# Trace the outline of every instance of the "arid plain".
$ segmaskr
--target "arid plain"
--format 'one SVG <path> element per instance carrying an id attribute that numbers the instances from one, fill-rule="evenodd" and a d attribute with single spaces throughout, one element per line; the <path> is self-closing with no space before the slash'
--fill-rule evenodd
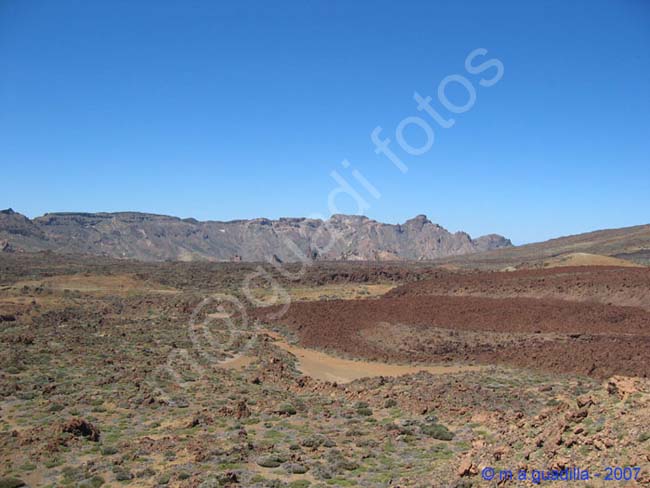
<path id="1" fill-rule="evenodd" d="M 650 485 L 650 310 L 650 274 L 645 266 L 547 266 L 510 271 L 476 271 L 430 263 L 314 263 L 297 279 L 290 279 L 272 267 L 241 263 L 153 263 L 41 253 L 2 253 L 0 293 L 1 402 L 0 431 L 1 486 L 171 486 L 314 487 L 337 486 L 399 487 L 493 486 L 500 480 L 484 481 L 482 470 L 549 470 L 577 466 L 597 472 L 607 466 L 639 466 L 637 480 L 615 482 L 593 479 L 587 486 Z M 274 304 L 278 291 L 260 276 L 271 276 L 290 300 L 289 308 Z M 226 295 L 242 303 L 209 301 L 205 297 Z M 197 341 L 197 323 L 212 327 L 209 341 L 204 329 Z M 499 483 L 520 486 L 533 483 L 510 480 Z M 223 323 L 238 329 L 236 340 Z M 285 267 L 298 273 L 298 264 Z"/>

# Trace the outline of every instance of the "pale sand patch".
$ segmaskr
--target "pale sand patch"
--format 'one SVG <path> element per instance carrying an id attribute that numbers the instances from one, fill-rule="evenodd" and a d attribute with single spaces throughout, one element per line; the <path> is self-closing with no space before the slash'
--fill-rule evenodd
<path id="1" fill-rule="evenodd" d="M 342 284 L 330 284 L 318 286 L 290 287 L 285 290 L 292 301 L 316 301 L 324 299 L 361 299 L 377 297 L 386 293 L 397 286 L 393 283 L 380 283 L 370 284 L 344 283 Z M 277 298 L 273 290 L 262 288 L 252 289 L 253 294 L 260 302 L 258 306 L 274 305 Z"/>
<path id="2" fill-rule="evenodd" d="M 49 288 L 55 290 L 71 290 L 89 293 L 99 292 L 106 293 L 114 293 L 119 294 L 133 292 L 162 293 L 177 293 L 179 291 L 170 287 L 166 288 L 158 284 L 154 289 L 147 282 L 139 280 L 135 276 L 127 274 L 111 275 L 100 275 L 74 274 L 72 275 L 61 275 L 30 281 L 22 281 L 13 285 L 13 289 L 18 289 L 24 286 L 39 287 L 38 286 Z"/>
<path id="3" fill-rule="evenodd" d="M 254 362 L 257 358 L 252 356 L 244 355 L 239 355 L 235 357 L 221 362 L 219 366 L 225 369 L 238 369 L 243 368 Z"/>
<path id="4" fill-rule="evenodd" d="M 546 268 L 550 268 L 570 266 L 611 266 L 634 267 L 644 267 L 637 263 L 614 257 L 578 252 L 558 256 L 544 261 L 542 265 Z"/>
<path id="5" fill-rule="evenodd" d="M 391 364 L 386 363 L 343 359 L 322 352 L 299 347 L 280 342 L 275 344 L 297 357 L 299 370 L 307 376 L 324 381 L 335 381 L 339 383 L 347 383 L 361 378 L 381 376 L 394 377 L 425 371 L 432 374 L 446 374 L 481 370 L 480 366 L 415 366 Z"/>
<path id="6" fill-rule="evenodd" d="M 230 318 L 231 316 L 231 314 L 226 312 L 213 312 L 215 313 L 210 313 L 206 315 L 210 318 L 217 319 L 221 319 Z"/>
<path id="7" fill-rule="evenodd" d="M 452 366 L 440 365 L 434 366 L 402 365 L 368 361 L 343 359 L 323 352 L 288 344 L 281 335 L 271 331 L 266 330 L 262 332 L 275 339 L 274 344 L 295 356 L 298 363 L 298 369 L 305 375 L 323 381 L 328 381 L 340 383 L 347 383 L 361 378 L 382 376 L 393 377 L 416 373 L 423 371 L 433 374 L 449 374 L 481 370 L 482 366 L 472 366 L 456 365 Z M 255 358 L 248 356 L 239 356 L 231 360 L 221 363 L 221 367 L 228 369 L 233 369 L 245 366 L 251 363 Z"/>

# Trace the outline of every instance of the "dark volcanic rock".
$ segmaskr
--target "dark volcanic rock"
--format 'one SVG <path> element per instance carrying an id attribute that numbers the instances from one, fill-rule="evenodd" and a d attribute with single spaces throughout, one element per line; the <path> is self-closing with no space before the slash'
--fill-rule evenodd
<path id="1" fill-rule="evenodd" d="M 77 437 L 85 437 L 94 442 L 99 441 L 100 435 L 100 430 L 91 423 L 84 419 L 78 418 L 74 418 L 61 424 L 59 428 L 62 432 L 71 434 Z"/>

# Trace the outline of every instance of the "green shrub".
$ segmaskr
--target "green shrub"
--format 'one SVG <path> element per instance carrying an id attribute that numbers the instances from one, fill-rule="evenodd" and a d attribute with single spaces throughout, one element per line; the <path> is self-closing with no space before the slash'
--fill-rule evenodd
<path id="1" fill-rule="evenodd" d="M 131 473 L 119 467 L 114 469 L 115 479 L 118 481 L 128 481 L 132 479 L 133 477 Z"/>
<path id="2" fill-rule="evenodd" d="M 106 446 L 101 450 L 101 454 L 106 456 L 116 454 L 118 451 L 119 450 L 115 447 L 111 446 Z"/>
<path id="3" fill-rule="evenodd" d="M 311 483 L 307 480 L 297 480 L 289 483 L 289 488 L 307 488 L 309 487 Z"/>
<path id="4" fill-rule="evenodd" d="M 276 455 L 272 456 L 269 456 L 261 458 L 257 461 L 257 464 L 263 467 L 270 468 L 275 468 L 279 466 L 287 460 L 284 457 Z"/>
<path id="5" fill-rule="evenodd" d="M 294 406 L 293 405 L 286 403 L 288 404 L 283 404 L 278 408 L 277 413 L 283 415 L 287 415 L 291 416 L 296 414 L 297 412 Z"/>
<path id="6" fill-rule="evenodd" d="M 285 469 L 288 473 L 293 474 L 303 474 L 307 472 L 308 468 L 305 466 L 301 464 L 295 463 L 291 463 L 287 465 L 285 465 Z"/>
<path id="7" fill-rule="evenodd" d="M 421 427 L 422 433 L 431 437 L 435 439 L 446 441 L 451 441 L 454 437 L 454 433 L 448 430 L 444 425 L 440 424 L 433 424 L 431 425 L 425 425 Z"/>
<path id="8" fill-rule="evenodd" d="M 93 477 L 82 481 L 77 484 L 77 488 L 97 488 L 101 487 L 104 483 L 104 479 L 102 477 L 98 476 L 93 476 Z"/>
<path id="9" fill-rule="evenodd" d="M 372 409 L 371 409 L 367 407 L 362 407 L 357 409 L 357 413 L 360 415 L 365 416 L 371 416 L 373 413 Z"/>
<path id="10" fill-rule="evenodd" d="M 0 478 L 0 488 L 17 488 L 25 486 L 25 484 L 22 480 L 15 478 L 11 478 L 7 477 L 9 478 Z"/>

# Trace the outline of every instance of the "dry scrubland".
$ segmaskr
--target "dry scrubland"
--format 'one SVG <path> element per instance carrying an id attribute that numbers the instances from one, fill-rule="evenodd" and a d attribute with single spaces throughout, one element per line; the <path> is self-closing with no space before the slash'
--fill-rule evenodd
<path id="1" fill-rule="evenodd" d="M 647 268 L 592 267 L 525 270 L 508 273 L 451 272 L 423 264 L 317 264 L 296 282 L 277 276 L 295 302 L 282 318 L 273 319 L 274 308 L 249 306 L 248 315 L 259 319 L 264 329 L 251 337 L 250 350 L 225 367 L 209 362 L 192 344 L 188 324 L 197 306 L 208 293 L 230 293 L 242 299 L 241 284 L 256 265 L 238 264 L 170 263 L 153 264 L 42 254 L 0 254 L 0 486 L 80 486 L 324 487 L 333 486 L 402 487 L 493 486 L 480 479 L 480 469 L 544 469 L 577 466 L 594 470 L 609 466 L 641 466 L 641 477 L 631 485 L 650 486 L 650 346 L 650 278 Z M 357 379 L 331 367 L 361 358 L 358 369 L 376 376 Z M 273 295 L 265 281 L 252 281 L 255 296 L 267 300 Z M 178 381 L 159 369 L 172 356 Z M 318 380 L 321 371 L 338 371 L 339 381 Z M 190 368 L 180 352 L 186 350 L 202 369 Z M 625 486 L 621 483 L 592 481 L 581 486 Z M 227 316 L 231 311 L 204 309 L 202 315 Z M 301 374 L 310 367 L 315 378 Z M 435 366 L 422 372 L 419 365 Z"/>

